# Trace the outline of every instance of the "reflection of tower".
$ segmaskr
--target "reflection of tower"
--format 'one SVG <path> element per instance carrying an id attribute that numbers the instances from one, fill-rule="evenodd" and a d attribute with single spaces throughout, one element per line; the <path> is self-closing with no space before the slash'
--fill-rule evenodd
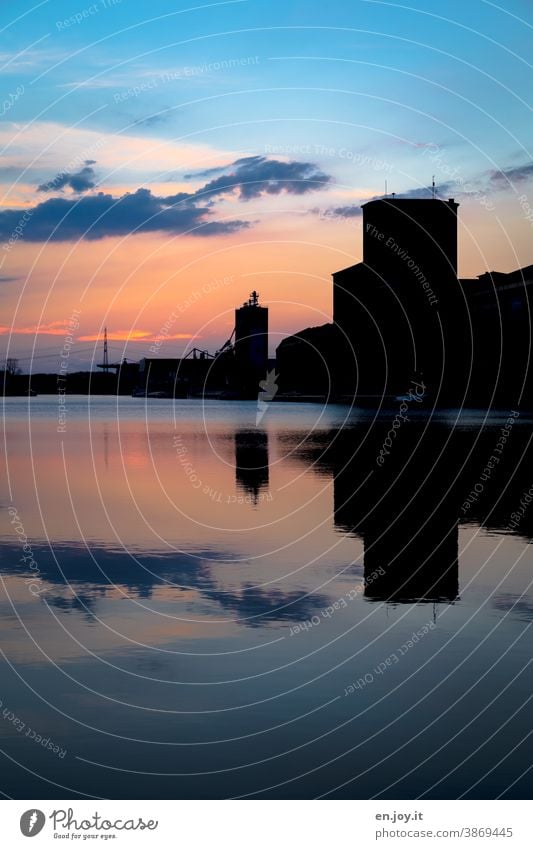
<path id="1" fill-rule="evenodd" d="M 240 392 L 243 398 L 256 399 L 258 394 L 260 381 L 265 379 L 268 365 L 268 308 L 259 306 L 257 292 L 253 291 L 246 303 L 235 311 L 235 362 L 238 378 Z"/>
<path id="2" fill-rule="evenodd" d="M 104 463 L 107 471 L 109 467 L 109 437 L 108 426 L 106 422 L 103 425 L 103 433 L 104 455 Z"/>
<path id="3" fill-rule="evenodd" d="M 392 602 L 433 601 L 454 601 L 458 595 L 458 504 L 452 463 L 439 457 L 442 434 L 423 436 L 421 430 L 404 423 L 382 467 L 377 467 L 375 459 L 387 433 L 385 429 L 376 434 L 375 445 L 365 444 L 364 456 L 351 457 L 358 444 L 352 436 L 348 454 L 339 457 L 335 464 L 339 470 L 334 481 L 335 521 L 337 526 L 360 535 L 364 542 L 365 597 L 374 600 L 388 600 Z"/>
<path id="4" fill-rule="evenodd" d="M 364 563 L 365 597 L 374 600 L 388 600 L 392 602 L 427 601 L 452 601 L 458 597 L 458 518 L 448 509 L 436 509 L 430 518 L 422 509 L 422 499 L 417 499 L 399 514 L 399 506 L 404 493 L 395 507 L 376 508 L 366 526 L 363 536 L 365 549 Z"/>
<path id="5" fill-rule="evenodd" d="M 264 430 L 244 431 L 235 432 L 236 483 L 239 488 L 251 497 L 254 504 L 258 501 L 259 493 L 269 485 L 269 460 L 268 433 Z"/>

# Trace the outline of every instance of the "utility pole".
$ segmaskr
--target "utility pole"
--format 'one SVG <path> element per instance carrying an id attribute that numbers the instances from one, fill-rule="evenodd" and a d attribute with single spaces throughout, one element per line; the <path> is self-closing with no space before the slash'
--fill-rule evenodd
<path id="1" fill-rule="evenodd" d="M 106 375 L 109 372 L 108 353 L 107 326 L 104 329 L 104 341 L 103 364 L 103 371 Z"/>

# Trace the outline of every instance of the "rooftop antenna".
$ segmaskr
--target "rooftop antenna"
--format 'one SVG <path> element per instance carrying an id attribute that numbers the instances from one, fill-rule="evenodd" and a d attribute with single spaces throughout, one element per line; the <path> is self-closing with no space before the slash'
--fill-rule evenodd
<path id="1" fill-rule="evenodd" d="M 387 181 L 385 178 L 385 197 L 389 196 L 388 195 L 387 185 Z"/>
<path id="2" fill-rule="evenodd" d="M 432 180 L 432 196 L 434 200 L 436 196 L 435 175 L 433 175 Z"/>
<path id="3" fill-rule="evenodd" d="M 104 341 L 103 364 L 103 372 L 107 374 L 109 370 L 108 353 L 107 326 L 104 329 Z"/>

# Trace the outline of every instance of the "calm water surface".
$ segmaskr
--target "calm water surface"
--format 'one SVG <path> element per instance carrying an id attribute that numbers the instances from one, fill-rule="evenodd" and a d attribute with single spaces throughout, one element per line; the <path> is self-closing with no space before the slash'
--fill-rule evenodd
<path id="1" fill-rule="evenodd" d="M 445 411 L 433 416 L 419 407 L 394 429 L 396 409 L 375 411 L 299 404 L 271 404 L 259 421 L 255 403 L 154 400 L 69 397 L 65 427 L 58 422 L 58 398 L 44 396 L 31 399 L 4 398 L 4 451 L 1 490 L 0 738 L 3 793 L 18 798 L 199 798 L 240 797 L 523 798 L 531 796 L 532 564 L 533 507 L 525 497 L 533 484 L 532 420 L 526 414 Z"/>

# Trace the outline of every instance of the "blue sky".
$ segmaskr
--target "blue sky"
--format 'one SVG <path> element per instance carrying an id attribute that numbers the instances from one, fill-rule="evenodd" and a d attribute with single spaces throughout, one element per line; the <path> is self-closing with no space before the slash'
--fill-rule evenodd
<path id="1" fill-rule="evenodd" d="M 27 90 L 10 117 L 23 122 L 50 121 L 116 133 L 150 117 L 152 123 L 134 125 L 133 131 L 170 138 L 201 138 L 222 148 L 258 151 L 266 144 L 348 145 L 358 149 L 378 148 L 411 177 L 398 175 L 398 192 L 428 179 L 425 164 L 400 149 L 400 140 L 415 143 L 430 141 L 447 147 L 450 159 L 473 171 L 509 165 L 522 153 L 526 159 L 531 134 L 530 89 L 531 3 L 513 1 L 501 12 L 495 4 L 472 0 L 445 4 L 427 1 L 404 5 L 376 2 L 289 3 L 248 1 L 212 4 L 157 2 L 151 5 L 133 0 L 98 0 L 94 3 L 50 1 L 38 4 L 17 2 L 18 21 L 10 22 L 14 7 L 3 6 L 4 57 L 16 53 L 3 72 L 4 90 L 23 84 Z M 250 64 L 218 71 L 201 71 L 207 65 L 249 59 Z M 152 80 L 155 86 L 117 103 L 115 97 Z M 71 19 L 85 14 L 77 24 Z"/>
<path id="2" fill-rule="evenodd" d="M 15 310 L 13 324 L 28 329 L 46 326 L 59 326 L 62 319 L 54 300 L 65 301 L 59 272 L 75 253 L 79 263 L 65 287 L 93 262 L 104 263 L 110 276 L 97 288 L 87 335 L 97 335 L 96 320 L 112 292 L 118 269 L 126 269 L 133 253 L 138 258 L 177 235 L 184 255 L 197 251 L 197 266 L 220 238 L 220 250 L 260 244 L 252 260 L 256 273 L 268 274 L 272 255 L 262 248 L 285 237 L 314 247 L 300 249 L 302 274 L 318 272 L 325 278 L 337 268 L 357 260 L 360 247 L 359 203 L 388 189 L 399 194 L 425 191 L 434 175 L 440 193 L 460 200 L 460 272 L 471 276 L 492 267 L 506 270 L 533 263 L 532 225 L 527 204 L 533 209 L 532 123 L 531 119 L 533 6 L 524 0 L 510 0 L 505 6 L 483 0 L 439 2 L 416 0 L 404 4 L 374 0 L 323 3 L 247 0 L 213 3 L 125 0 L 46 0 L 36 3 L 20 0 L 0 10 L 3 105 L 0 109 L 1 239 L 8 239 L 24 210 L 32 213 L 22 236 L 0 259 L 1 295 L 6 311 Z M 251 197 L 242 187 L 206 196 L 211 174 L 236 176 L 241 158 L 247 161 L 244 171 L 260 188 Z M 330 310 L 330 295 L 307 284 L 309 309 Z M 86 236 L 101 192 L 107 196 L 105 216 Z M 135 231 L 126 248 L 108 246 L 131 226 Z M 175 215 L 169 204 L 175 197 L 192 215 Z M 184 229 L 192 222 L 201 238 L 190 239 Z M 143 333 L 158 329 L 155 310 Z M 68 227 L 57 222 L 61 209 L 68 209 Z M 141 223 L 153 213 L 162 226 Z M 50 299 L 50 275 L 59 280 Z M 92 253 L 81 243 L 93 239 Z M 97 240 L 109 242 L 104 253 Z M 163 241 L 153 248 L 158 231 Z M 293 329 L 288 320 L 279 327 Z"/>

